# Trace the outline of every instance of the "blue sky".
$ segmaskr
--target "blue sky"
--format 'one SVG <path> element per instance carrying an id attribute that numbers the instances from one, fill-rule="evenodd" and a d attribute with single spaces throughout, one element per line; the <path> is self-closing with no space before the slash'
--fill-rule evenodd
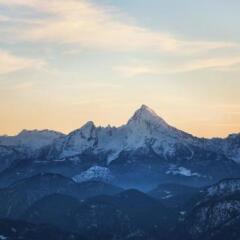
<path id="1" fill-rule="evenodd" d="M 240 37 L 240 29 L 236 27 L 236 22 L 239 22 L 240 18 L 239 14 L 240 2 L 236 0 L 224 1 L 226 0 L 204 0 L 200 1 L 188 0 L 183 0 L 179 1 L 173 0 L 157 0 L 159 1 L 151 0 L 147 1 L 143 0 L 134 0 L 130 1 L 126 0 L 117 0 L 113 1 L 109 0 L 99 0 L 94 3 L 109 4 L 114 5 L 123 11 L 128 13 L 128 15 L 133 17 L 143 26 L 154 29 L 168 32 L 168 31 L 181 36 L 187 36 L 194 39 L 202 38 L 208 40 L 219 40 L 219 38 L 224 39 L 229 41 L 239 39 Z"/>
<path id="2" fill-rule="evenodd" d="M 221 0 L 202 1 L 184 0 L 153 1 L 133 0 L 71 0 L 67 1 L 59 0 L 0 0 L 0 115 L 1 119 L 0 134 L 15 134 L 24 128 L 31 129 L 50 128 L 66 132 L 79 127 L 87 120 L 93 120 L 98 125 L 120 125 L 127 121 L 134 110 L 144 103 L 151 107 L 172 125 L 200 136 L 224 136 L 232 132 L 239 132 L 240 122 L 240 97 L 238 93 L 240 86 L 239 78 L 240 74 L 240 29 L 238 25 L 240 21 L 240 2 L 236 0 L 225 1 Z"/>

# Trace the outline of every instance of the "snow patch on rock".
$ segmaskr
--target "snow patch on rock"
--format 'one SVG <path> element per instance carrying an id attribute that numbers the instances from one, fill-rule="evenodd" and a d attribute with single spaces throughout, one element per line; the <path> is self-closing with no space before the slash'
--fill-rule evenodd
<path id="1" fill-rule="evenodd" d="M 108 168 L 98 166 L 94 166 L 92 167 L 78 175 L 77 175 L 72 178 L 75 182 L 79 183 L 93 180 L 96 181 L 98 181 L 109 182 L 113 180 L 113 176 Z"/>
<path id="2" fill-rule="evenodd" d="M 201 177 L 201 175 L 199 173 L 193 172 L 191 170 L 184 167 L 179 166 L 181 167 L 179 167 L 175 165 L 172 165 L 166 173 L 167 174 L 177 175 L 181 175 L 187 177 Z"/>
<path id="3" fill-rule="evenodd" d="M 3 235 L 0 235 L 0 240 L 4 240 L 9 239 Z"/>

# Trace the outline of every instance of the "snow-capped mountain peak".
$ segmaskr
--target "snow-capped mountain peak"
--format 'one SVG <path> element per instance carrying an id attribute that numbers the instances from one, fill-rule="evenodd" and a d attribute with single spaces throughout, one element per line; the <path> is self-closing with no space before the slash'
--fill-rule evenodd
<path id="1" fill-rule="evenodd" d="M 134 114 L 132 118 L 131 117 L 127 124 L 128 125 L 135 124 L 144 123 L 148 125 L 150 124 L 159 125 L 166 127 L 169 125 L 159 116 L 155 113 L 152 109 L 145 105 L 142 105 Z"/>
<path id="2" fill-rule="evenodd" d="M 151 146 L 156 153 L 162 154 L 164 150 L 164 156 L 170 152 L 172 155 L 174 146 L 178 139 L 179 132 L 168 124 L 151 109 L 145 105 L 142 105 L 134 114 L 127 124 L 117 128 L 115 127 L 96 127 L 92 121 L 88 122 L 79 129 L 74 131 L 68 135 L 62 143 L 62 147 L 57 147 L 57 149 L 64 149 L 60 154 L 60 158 L 69 157 L 73 157 L 82 153 L 85 151 L 90 151 L 96 154 L 106 154 L 108 163 L 116 159 L 122 151 L 135 151 L 138 149 L 147 149 Z"/>

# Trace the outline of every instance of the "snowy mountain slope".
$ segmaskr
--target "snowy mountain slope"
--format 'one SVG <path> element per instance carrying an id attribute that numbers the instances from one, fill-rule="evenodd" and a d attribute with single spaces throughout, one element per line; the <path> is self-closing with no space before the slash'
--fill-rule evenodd
<path id="1" fill-rule="evenodd" d="M 224 154 L 229 158 L 232 159 L 238 163 L 240 163 L 240 133 L 236 134 L 232 134 L 228 136 L 229 137 L 223 139 L 219 138 L 215 138 L 208 140 L 206 140 L 206 147 L 212 149 L 213 151 L 220 152 Z"/>
<path id="2" fill-rule="evenodd" d="M 64 134 L 55 131 L 45 130 L 40 131 L 36 130 L 28 131 L 29 130 L 24 130 L 15 136 L 0 136 L 0 145 L 18 147 L 25 147 L 29 148 L 34 151 L 39 149 L 45 146 L 52 144 L 54 140 L 55 140 L 60 137 L 64 136 Z"/>
<path id="3" fill-rule="evenodd" d="M 48 130 L 44 130 L 40 131 L 36 130 L 30 131 L 24 130 L 15 136 L 0 136 L 0 172 L 6 169 L 13 163 L 24 159 L 35 158 L 41 153 L 43 152 L 42 149 L 52 144 L 56 139 L 65 136 L 61 133 L 57 132 Z"/>
<path id="4" fill-rule="evenodd" d="M 27 157 L 23 150 L 21 149 L 23 148 L 15 148 L 8 146 L 1 146 L 0 144 L 0 172 L 8 168 L 14 162 L 18 160 L 25 159 Z"/>

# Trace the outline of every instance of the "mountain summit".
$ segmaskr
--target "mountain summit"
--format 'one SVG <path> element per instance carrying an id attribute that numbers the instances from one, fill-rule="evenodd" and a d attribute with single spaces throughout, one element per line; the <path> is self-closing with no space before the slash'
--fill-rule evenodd
<path id="1" fill-rule="evenodd" d="M 167 127 L 168 125 L 164 120 L 155 113 L 152 109 L 145 105 L 142 105 L 134 114 L 132 118 L 131 117 L 127 124 L 131 124 L 132 122 L 137 123 L 144 122 L 148 124 L 161 124 L 163 126 Z"/>
<path id="2" fill-rule="evenodd" d="M 134 114 L 135 115 L 131 118 L 134 119 L 135 119 L 147 116 L 155 117 L 159 117 L 158 116 L 154 111 L 155 110 L 153 110 L 146 105 L 143 104 Z"/>
<path id="3" fill-rule="evenodd" d="M 170 126 L 150 108 L 143 104 L 134 114 L 126 124 L 120 127 L 95 127 L 94 122 L 88 122 L 79 129 L 74 131 L 53 145 L 54 153 L 58 152 L 60 153 L 51 157 L 56 158 L 66 158 L 79 156 L 85 152 L 90 152 L 97 155 L 102 154 L 106 157 L 108 163 L 118 158 L 120 154 L 124 152 L 135 151 L 138 149 L 150 149 L 150 146 L 157 153 L 164 151 L 166 153 L 170 151 L 172 152 L 172 146 L 179 141 L 180 131 Z"/>

